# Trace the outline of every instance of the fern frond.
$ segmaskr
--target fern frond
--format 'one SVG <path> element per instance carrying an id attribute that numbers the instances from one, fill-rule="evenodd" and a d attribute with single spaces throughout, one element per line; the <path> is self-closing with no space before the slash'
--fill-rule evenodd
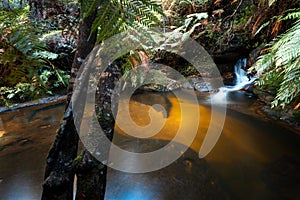
<path id="1" fill-rule="evenodd" d="M 90 0 L 86 2 L 82 0 L 81 4 L 86 12 L 85 16 L 90 13 L 92 9 L 86 9 L 87 7 L 91 8 L 93 6 L 99 7 L 97 16 L 93 24 L 92 31 L 98 31 L 98 41 L 104 40 L 109 37 L 130 28 L 151 27 L 161 24 L 161 18 L 164 14 L 160 6 L 159 1 L 155 0 L 143 0 L 139 1 L 135 0 L 114 0 L 101 2 L 100 0 Z"/>
<path id="2" fill-rule="evenodd" d="M 285 12 L 286 16 L 282 17 L 281 20 L 289 20 L 300 19 L 300 8 L 296 8 L 294 9 L 290 9 Z"/>
<path id="3" fill-rule="evenodd" d="M 0 46 L 2 50 L 0 54 L 0 64 L 1 84 L 3 83 L 9 87 L 14 87 L 21 83 L 27 83 L 36 88 L 36 92 L 42 93 L 48 90 L 48 84 L 43 77 L 43 69 L 48 68 L 53 72 L 54 68 L 49 67 L 49 59 L 55 58 L 56 54 L 51 53 L 46 50 L 46 44 L 38 38 L 38 30 L 34 29 L 30 20 L 26 18 L 29 14 L 29 10 L 23 9 L 19 12 L 11 11 L 1 11 L 0 20 L 1 18 L 0 24 L 3 27 L 0 31 Z"/>
<path id="4" fill-rule="evenodd" d="M 267 80 L 275 81 L 279 80 L 278 89 L 275 99 L 272 103 L 272 107 L 280 106 L 283 107 L 293 101 L 297 97 L 300 92 L 300 19 L 298 19 L 290 29 L 285 33 L 278 37 L 276 41 L 270 44 L 271 46 L 270 51 L 259 58 L 255 64 L 254 67 L 258 72 L 265 72 L 258 82 L 259 85 L 268 84 L 275 85 L 275 83 L 270 82 Z"/>
<path id="5" fill-rule="evenodd" d="M 289 65 L 289 69 L 285 71 L 281 84 L 274 101 L 272 102 L 272 106 L 275 107 L 279 102 L 281 107 L 283 107 L 287 104 L 288 104 L 296 97 L 297 97 L 300 92 L 300 58 L 299 58 Z"/>

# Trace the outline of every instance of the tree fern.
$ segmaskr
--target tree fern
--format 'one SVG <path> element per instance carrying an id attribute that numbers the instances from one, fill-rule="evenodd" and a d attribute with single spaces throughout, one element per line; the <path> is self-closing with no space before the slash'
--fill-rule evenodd
<path id="1" fill-rule="evenodd" d="M 155 0 L 114 0 L 108 1 L 94 0 L 89 1 L 81 1 L 81 8 L 83 13 L 83 17 L 88 15 L 94 10 L 90 8 L 99 7 L 97 17 L 93 25 L 92 31 L 98 31 L 98 42 L 128 29 L 138 28 L 145 27 L 152 27 L 156 25 L 161 24 L 161 18 L 164 14 L 160 7 L 159 1 Z"/>
<path id="2" fill-rule="evenodd" d="M 269 44 L 268 53 L 261 56 L 253 67 L 259 72 L 263 73 L 263 74 L 257 84 L 262 85 L 275 84 L 274 82 L 280 80 L 277 86 L 277 93 L 273 102 L 272 103 L 272 107 L 280 106 L 283 107 L 290 103 L 299 95 L 300 91 L 300 9 L 294 9 L 293 12 L 289 11 L 284 17 L 281 17 L 281 21 L 282 20 L 298 19 L 289 30 L 285 33 L 280 36 L 273 42 Z M 269 80 L 273 80 L 272 84 Z"/>
<path id="3" fill-rule="evenodd" d="M 84 1 L 80 2 L 82 15 L 84 17 L 89 16 L 93 12 L 95 7 L 97 8 L 97 16 L 93 23 L 92 32 L 97 32 L 97 43 L 98 43 L 107 39 L 114 35 L 118 34 L 127 30 L 131 30 L 130 33 L 142 31 L 145 36 L 143 42 L 147 41 L 146 43 L 150 41 L 155 42 L 154 41 L 148 28 L 162 25 L 161 22 L 162 17 L 164 14 L 161 8 L 160 1 L 156 0 L 114 0 L 108 1 L 94 0 L 89 1 Z M 123 57 L 128 62 L 123 65 L 127 68 L 125 71 L 130 69 L 136 65 L 134 61 L 138 61 L 141 59 L 136 59 L 140 56 L 137 50 Z M 138 39 L 134 35 L 130 35 L 132 40 L 138 40 L 142 48 L 150 46 L 148 44 L 142 44 L 142 40 Z M 147 49 L 138 49 L 145 52 L 146 54 Z M 123 66 L 122 69 L 125 69 Z"/>
<path id="4" fill-rule="evenodd" d="M 9 83 L 13 85 L 17 84 L 20 80 L 31 79 L 30 75 L 33 73 L 29 73 L 30 69 L 44 64 L 44 60 L 41 59 L 34 53 L 40 50 L 45 49 L 45 45 L 33 34 L 31 29 L 29 29 L 30 24 L 31 23 L 21 18 L 26 15 L 26 11 L 22 10 L 9 11 L 11 12 L 3 11 L 1 12 L 2 28 L 0 32 L 1 39 L 0 45 L 3 50 L 0 59 L 2 64 L 1 69 L 10 72 L 6 74 L 10 77 L 2 77 L 7 80 L 9 79 Z"/>
<path id="5" fill-rule="evenodd" d="M 282 20 L 287 20 L 300 19 L 300 8 L 294 8 L 296 9 L 291 9 L 285 12 L 287 13 L 286 16 L 282 17 L 281 21 Z"/>
<path id="6" fill-rule="evenodd" d="M 2 27 L 0 31 L 0 72 L 1 76 L 0 81 L 1 86 L 5 86 L 13 88 L 20 83 L 27 83 L 36 89 L 30 91 L 32 92 L 31 97 L 39 97 L 47 92 L 51 89 L 48 79 L 50 76 L 57 79 L 56 83 L 66 87 L 67 81 L 61 77 L 62 73 L 51 64 L 50 60 L 56 59 L 58 55 L 47 51 L 45 43 L 39 39 L 38 30 L 32 27 L 32 23 L 28 16 L 30 12 L 26 9 L 16 9 L 9 11 L 0 11 L 0 26 Z M 47 73 L 49 77 L 46 77 Z"/>

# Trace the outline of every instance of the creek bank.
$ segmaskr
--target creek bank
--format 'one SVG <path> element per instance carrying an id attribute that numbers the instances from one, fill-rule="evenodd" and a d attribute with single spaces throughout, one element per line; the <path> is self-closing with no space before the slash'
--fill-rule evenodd
<path id="1" fill-rule="evenodd" d="M 270 122 L 274 122 L 294 133 L 298 135 L 300 135 L 300 126 L 299 121 L 295 120 L 293 115 L 293 111 L 290 110 L 292 109 L 287 110 L 283 110 L 279 111 L 274 109 L 271 109 L 270 105 L 266 104 L 266 102 L 261 99 L 254 94 L 253 95 L 255 96 L 251 96 L 251 94 L 244 90 L 238 91 L 245 94 L 244 95 L 249 97 L 253 99 L 254 100 L 245 107 L 243 104 L 228 104 L 227 107 L 228 108 L 247 115 L 252 116 L 266 122 L 266 123 Z"/>
<path id="2" fill-rule="evenodd" d="M 258 93 L 252 85 L 240 91 L 250 98 L 255 98 L 256 100 L 246 108 L 244 106 L 236 104 L 228 104 L 227 107 L 236 111 L 259 118 L 263 120 L 267 121 L 271 120 L 276 122 L 297 134 L 299 134 L 300 130 L 300 126 L 299 121 L 296 120 L 293 114 L 294 113 L 291 108 L 284 110 L 275 110 L 270 108 L 270 103 L 273 98 L 271 95 L 262 95 L 262 93 Z M 165 83 L 169 87 L 163 87 L 157 84 L 152 84 L 144 86 L 141 88 L 139 88 L 139 92 L 168 92 L 177 89 L 183 89 L 194 90 L 199 92 L 205 96 L 207 96 L 210 90 L 212 89 L 208 82 L 205 82 L 200 76 L 194 75 L 187 77 L 186 80 L 175 80 L 167 76 L 163 80 L 161 75 L 159 82 L 165 81 Z M 25 108 L 49 104 L 60 104 L 66 102 L 66 95 L 58 95 L 54 96 L 48 97 L 14 105 L 10 107 L 0 107 L 0 113 L 8 112 Z M 160 72 L 154 72 L 157 73 L 162 73 Z M 226 78 L 222 77 L 226 80 Z"/>
<path id="3" fill-rule="evenodd" d="M 280 125 L 285 127 L 289 129 L 299 135 L 300 135 L 300 122 L 295 113 L 295 111 L 293 108 L 277 109 L 272 109 L 268 102 L 267 104 L 266 101 L 266 100 L 261 101 L 260 99 L 260 105 L 256 106 L 258 107 L 257 109 L 260 115 L 263 115 L 271 120 L 278 122 Z"/>
<path id="4" fill-rule="evenodd" d="M 57 95 L 55 96 L 47 97 L 35 100 L 22 103 L 18 104 L 15 104 L 9 107 L 0 107 L 0 113 L 3 113 L 13 111 L 30 107 L 42 105 L 49 104 L 58 104 L 66 102 L 67 98 L 67 96 L 65 95 Z"/>

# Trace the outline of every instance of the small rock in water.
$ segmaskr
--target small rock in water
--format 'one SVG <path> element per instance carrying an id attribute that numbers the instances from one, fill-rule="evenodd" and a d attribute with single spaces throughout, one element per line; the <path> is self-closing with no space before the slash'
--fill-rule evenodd
<path id="1" fill-rule="evenodd" d="M 5 131 L 1 131 L 0 129 L 0 137 L 2 137 L 5 133 Z"/>
<path id="2" fill-rule="evenodd" d="M 51 127 L 51 125 L 42 125 L 38 128 L 45 129 Z"/>
<path id="3" fill-rule="evenodd" d="M 22 146 L 26 145 L 30 143 L 32 143 L 32 141 L 28 139 L 24 139 L 20 141 L 20 146 Z"/>

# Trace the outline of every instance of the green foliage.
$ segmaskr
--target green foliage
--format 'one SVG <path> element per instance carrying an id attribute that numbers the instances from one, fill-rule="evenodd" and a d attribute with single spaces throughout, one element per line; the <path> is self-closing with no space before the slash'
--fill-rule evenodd
<path id="1" fill-rule="evenodd" d="M 186 77 L 189 76 L 197 74 L 199 74 L 199 73 L 195 67 L 191 66 L 186 66 L 188 67 L 180 67 L 179 69 L 179 73 Z"/>
<path id="2" fill-rule="evenodd" d="M 290 9 L 285 12 L 285 15 L 281 16 L 280 16 L 279 20 L 295 20 L 300 19 L 300 8 L 296 8 L 294 9 Z"/>
<path id="3" fill-rule="evenodd" d="M 156 0 L 115 0 L 107 1 L 95 0 L 85 1 L 81 0 L 83 1 L 79 1 L 81 9 L 81 14 L 84 19 L 86 17 L 93 13 L 95 8 L 97 8 L 97 15 L 92 27 L 92 32 L 97 32 L 97 43 L 119 33 L 129 30 L 143 31 L 145 35 L 149 34 L 145 29 L 162 25 L 161 21 L 164 14 L 161 8 L 160 1 Z M 146 49 L 141 48 L 137 51 L 132 51 L 126 55 L 122 56 L 123 57 L 118 59 L 121 60 L 123 65 L 121 67 L 125 75 L 126 75 L 129 70 L 136 67 L 142 60 L 139 51 L 143 51 L 146 55 Z M 137 74 L 131 74 L 132 85 L 137 83 L 135 79 Z M 139 39 L 132 35 L 130 39 L 134 39 L 138 40 Z M 146 38 L 150 40 L 152 39 L 150 35 Z M 144 76 L 139 76 L 142 78 Z"/>
<path id="4" fill-rule="evenodd" d="M 49 89 L 48 93 L 52 93 L 51 90 L 51 89 L 61 87 L 67 87 L 69 79 L 69 77 L 67 73 L 59 69 L 50 70 L 47 68 L 45 69 L 41 69 L 39 75 L 39 79 L 42 83 L 44 85 L 48 87 Z"/>
<path id="5" fill-rule="evenodd" d="M 43 96 L 45 94 L 50 92 L 53 87 L 62 86 L 66 86 L 68 81 L 66 79 L 67 75 L 63 73 L 54 66 L 50 61 L 58 58 L 57 54 L 47 51 L 46 44 L 40 39 L 40 30 L 37 29 L 32 21 L 28 16 L 29 12 L 27 8 L 23 9 L 16 9 L 8 11 L 0 11 L 0 26 L 2 27 L 0 31 L 0 85 L 3 86 L 1 98 L 13 99 L 20 98 L 20 100 L 25 99 L 30 96 L 31 98 Z M 3 92 L 6 88 L 8 93 Z M 30 87 L 26 87 L 23 85 L 30 85 Z M 52 83 L 49 81 L 51 76 Z M 22 90 L 24 92 L 20 95 Z"/>
<path id="6" fill-rule="evenodd" d="M 184 25 L 183 19 L 187 17 L 187 15 L 195 13 L 203 12 L 207 10 L 205 7 L 207 3 L 212 0 L 162 0 L 162 7 L 164 11 L 165 14 L 166 12 L 166 17 L 164 18 L 164 22 L 167 27 L 172 27 L 174 26 L 178 27 Z"/>
<path id="7" fill-rule="evenodd" d="M 41 42 L 35 34 L 31 27 L 31 24 L 27 17 L 27 13 L 28 11 L 24 9 L 8 11 L 1 11 L 0 18 L 2 28 L 0 32 L 1 39 L 0 43 L 1 53 L 1 58 L 0 56 L 2 79 L 1 83 L 10 86 L 15 85 L 19 82 L 26 82 L 31 83 L 37 72 L 36 68 L 42 65 L 45 65 L 45 61 L 37 52 L 45 50 L 45 44 Z"/>
<path id="8" fill-rule="evenodd" d="M 15 102 L 22 102 L 28 100 L 32 98 L 32 94 L 36 91 L 36 88 L 28 83 L 19 83 L 13 87 L 0 87 L 0 98 L 2 101 L 0 102 L 0 106 L 1 105 L 9 106 L 11 104 Z"/>
<path id="9" fill-rule="evenodd" d="M 0 106 L 8 106 L 14 103 L 17 103 L 27 101 L 37 97 L 42 97 L 46 94 L 44 94 L 44 90 L 40 90 L 40 89 L 36 87 L 36 85 L 28 83 L 19 83 L 12 87 L 0 87 Z M 45 84 L 49 81 L 49 77 L 53 76 L 55 72 L 56 73 L 60 73 L 59 76 L 60 76 L 62 80 L 57 80 L 52 84 L 52 87 L 58 87 L 62 85 L 63 83 L 66 84 L 68 83 L 68 79 L 66 75 L 61 71 L 59 70 L 56 72 L 44 70 L 41 74 L 39 78 Z M 47 94 L 51 94 L 53 93 L 49 90 L 48 90 Z"/>
<path id="10" fill-rule="evenodd" d="M 161 24 L 161 18 L 164 14 L 160 7 L 160 1 L 154 0 L 116 0 L 106 1 L 102 2 L 101 0 L 92 0 L 90 1 L 80 1 L 81 9 L 83 17 L 85 17 L 92 13 L 95 7 L 99 7 L 96 20 L 94 22 L 92 29 L 94 31 L 98 31 L 98 42 L 124 31 L 128 29 L 134 29 L 144 27 L 152 27 Z"/>
<path id="11" fill-rule="evenodd" d="M 235 24 L 233 24 L 237 27 L 240 27 L 244 25 L 252 16 L 254 12 L 255 8 L 255 6 L 253 5 L 249 5 L 234 16 L 234 20 Z"/>
<path id="12" fill-rule="evenodd" d="M 279 106 L 284 107 L 289 104 L 299 95 L 300 91 L 300 14 L 299 9 L 298 11 L 289 13 L 284 17 L 280 18 L 284 20 L 289 19 L 298 19 L 288 31 L 281 35 L 274 41 L 269 44 L 267 49 L 267 53 L 259 57 L 258 61 L 256 63 L 253 68 L 258 71 L 262 75 L 260 79 L 257 83 L 259 85 L 266 85 L 271 84 L 277 87 L 276 97 L 272 103 L 272 107 L 276 107 Z"/>

